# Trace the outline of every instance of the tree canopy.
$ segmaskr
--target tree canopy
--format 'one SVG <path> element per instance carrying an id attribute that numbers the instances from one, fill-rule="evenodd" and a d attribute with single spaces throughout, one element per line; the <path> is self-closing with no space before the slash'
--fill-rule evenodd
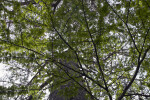
<path id="1" fill-rule="evenodd" d="M 65 100 L 70 100 L 80 94 L 80 91 L 84 91 L 83 95 L 85 96 L 86 100 L 135 100 L 148 100 L 150 97 L 150 34 L 150 0 L 0 0 L 0 62 L 7 64 L 8 69 L 11 74 L 11 76 L 7 82 L 8 86 L 0 85 L 0 96 L 1 100 L 8 98 L 12 98 L 16 100 L 26 99 L 29 100 L 42 100 L 48 95 L 47 99 L 50 99 L 51 94 L 57 90 L 57 94 L 64 97 Z"/>

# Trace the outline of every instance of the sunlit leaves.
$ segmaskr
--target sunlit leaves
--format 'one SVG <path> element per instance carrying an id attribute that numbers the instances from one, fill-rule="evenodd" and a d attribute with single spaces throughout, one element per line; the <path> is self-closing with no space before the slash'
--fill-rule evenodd
<path id="1" fill-rule="evenodd" d="M 22 83 L 22 87 L 18 88 L 21 89 L 29 88 L 23 92 L 17 94 L 27 96 L 32 95 L 34 99 L 42 99 L 45 94 L 44 90 L 49 89 L 51 93 L 56 90 L 68 99 L 77 95 L 79 90 L 86 90 L 85 95 L 89 98 L 106 99 L 113 97 L 116 99 L 121 95 L 126 87 L 129 89 L 125 93 L 131 92 L 133 93 L 148 90 L 149 86 L 149 79 L 150 75 L 149 64 L 149 56 L 145 52 L 149 47 L 149 12 L 150 14 L 149 8 L 144 0 L 120 0 L 122 1 L 114 0 L 103 0 L 99 1 L 95 0 L 90 0 L 90 2 L 80 0 L 62 0 L 57 6 L 55 10 L 54 6 L 56 2 L 55 0 L 35 0 L 35 2 L 25 1 L 20 2 L 16 1 L 6 1 L 8 0 L 2 2 L 1 13 L 0 41 L 1 53 L 1 61 L 10 64 L 11 66 L 9 70 L 13 72 L 11 79 L 14 77 Z M 138 73 L 131 86 L 129 84 L 133 78 L 136 68 L 140 66 Z M 23 86 L 29 82 L 28 77 L 34 78 L 28 88 Z M 62 89 L 62 86 L 68 85 L 68 82 L 72 84 Z M 68 65 L 70 65 L 71 69 L 68 69 Z M 142 63 L 140 59 L 144 59 Z M 130 99 L 127 96 L 126 99 Z M 142 86 L 138 86 L 142 84 Z"/>

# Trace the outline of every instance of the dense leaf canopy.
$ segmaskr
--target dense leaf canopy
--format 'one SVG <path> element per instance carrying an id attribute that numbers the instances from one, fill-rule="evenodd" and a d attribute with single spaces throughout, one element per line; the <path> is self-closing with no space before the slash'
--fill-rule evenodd
<path id="1" fill-rule="evenodd" d="M 1 100 L 11 98 L 18 100 L 24 99 L 33 100 L 42 100 L 48 95 L 47 99 L 50 99 L 52 93 L 57 91 L 59 95 L 63 96 L 65 99 L 69 100 L 79 94 L 80 91 L 84 91 L 84 95 L 87 100 L 136 100 L 148 100 L 150 97 L 150 34 L 150 4 L 149 0 L 34 0 L 0 0 L 0 62 L 6 64 L 12 76 L 7 81 L 8 86 L 0 85 L 0 96 Z"/>

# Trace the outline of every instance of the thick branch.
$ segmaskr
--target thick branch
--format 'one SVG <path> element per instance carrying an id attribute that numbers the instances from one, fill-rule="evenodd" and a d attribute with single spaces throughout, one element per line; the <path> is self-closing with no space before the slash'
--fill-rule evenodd
<path id="1" fill-rule="evenodd" d="M 82 0 L 82 4 L 84 16 L 87 29 L 90 36 L 91 40 L 93 44 L 96 57 L 97 63 L 99 67 L 100 73 L 101 71 L 103 81 L 105 86 L 105 89 L 107 92 L 110 100 L 112 100 L 112 98 L 109 91 L 106 81 L 104 77 L 104 74 L 99 61 L 99 57 L 98 57 L 96 44 L 95 44 L 91 33 L 89 27 L 87 20 L 85 11 L 84 7 L 83 0 Z"/>
<path id="2" fill-rule="evenodd" d="M 133 77 L 129 83 L 125 88 L 123 92 L 119 98 L 117 99 L 120 100 L 125 96 L 125 95 L 127 91 L 130 87 L 134 81 L 139 71 L 141 63 L 142 63 L 145 58 L 147 53 L 150 49 L 150 45 L 145 51 L 145 52 L 141 60 L 140 61 L 141 54 L 139 55 L 138 60 L 138 64 L 135 72 Z"/>

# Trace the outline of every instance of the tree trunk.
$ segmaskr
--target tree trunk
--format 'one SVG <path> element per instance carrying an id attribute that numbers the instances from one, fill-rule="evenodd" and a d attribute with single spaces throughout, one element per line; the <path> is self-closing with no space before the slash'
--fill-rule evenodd
<path id="1" fill-rule="evenodd" d="M 86 92 L 85 91 L 84 89 L 80 87 L 78 90 L 78 91 L 77 95 L 73 97 L 69 97 L 69 98 L 61 94 L 61 96 L 58 92 L 59 90 L 54 90 L 50 93 L 49 98 L 49 100 L 87 100 L 85 97 Z M 66 61 L 63 61 L 63 64 L 66 66 L 68 66 L 66 67 L 63 67 L 63 69 L 68 71 L 69 73 L 73 73 L 73 71 L 72 71 L 67 68 L 68 67 L 70 67 L 76 70 L 78 70 L 79 69 L 78 64 L 77 64 L 73 62 L 66 63 Z M 71 81 L 68 81 L 68 83 L 64 85 L 61 85 L 60 87 L 60 91 L 61 89 L 62 91 L 66 89 L 64 88 L 71 88 L 73 85 L 74 81 L 73 80 L 69 80 Z M 74 90 L 70 90 L 67 92 L 71 92 Z M 84 82 L 79 82 L 81 84 Z M 79 76 L 78 74 L 77 76 Z M 62 64 L 62 61 L 61 62 Z"/>

